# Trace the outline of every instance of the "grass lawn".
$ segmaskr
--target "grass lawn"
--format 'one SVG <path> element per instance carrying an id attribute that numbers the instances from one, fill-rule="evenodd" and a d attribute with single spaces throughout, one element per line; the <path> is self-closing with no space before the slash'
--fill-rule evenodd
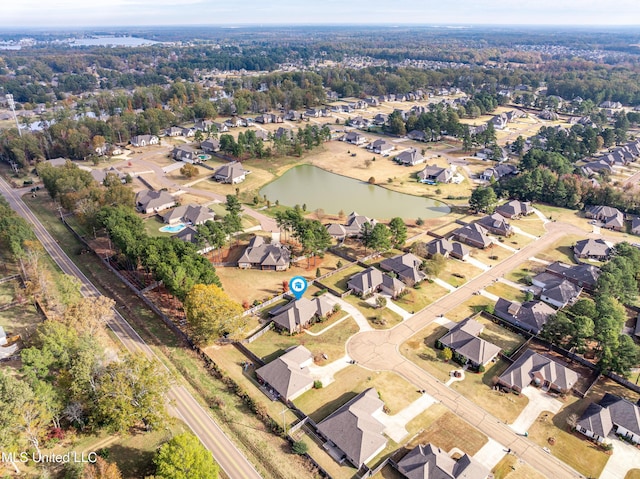
<path id="1" fill-rule="evenodd" d="M 446 318 L 456 322 L 458 322 L 482 310 L 488 305 L 494 303 L 491 300 L 481 295 L 474 295 L 466 301 L 445 313 Z"/>
<path id="2" fill-rule="evenodd" d="M 0 324 L 4 329 L 8 336 L 12 335 L 19 334 L 24 338 L 28 337 L 35 329 L 39 323 L 45 319 L 38 312 L 35 307 L 30 303 L 24 303 L 0 312 Z"/>
<path id="3" fill-rule="evenodd" d="M 19 284 L 18 281 L 13 280 L 8 282 L 0 283 L 0 305 L 5 305 L 10 303 L 14 301 L 15 293 L 17 288 L 19 288 Z"/>
<path id="4" fill-rule="evenodd" d="M 455 447 L 472 456 L 476 453 L 488 442 L 488 438 L 482 433 L 454 414 L 441 405 L 437 404 L 428 409 L 426 412 L 436 417 L 435 420 L 418 435 L 411 440 L 407 447 L 411 449 L 419 444 L 433 443 L 445 451 L 449 451 Z"/>
<path id="5" fill-rule="evenodd" d="M 535 240 L 527 236 L 516 233 L 507 238 L 503 238 L 505 241 L 499 242 L 513 248 L 520 249 Z"/>
<path id="6" fill-rule="evenodd" d="M 414 387 L 404 379 L 392 372 L 385 371 L 381 372 L 373 372 L 356 365 L 346 368 L 336 373 L 334 382 L 325 387 L 308 391 L 293 401 L 295 405 L 304 412 L 316 422 L 320 421 L 358 394 L 366 389 L 374 387 L 389 410 L 389 414 L 393 415 L 399 412 L 421 396 Z"/>
<path id="7" fill-rule="evenodd" d="M 481 273 L 483 271 L 469 263 L 450 258 L 446 263 L 445 269 L 439 276 L 439 278 L 455 287 L 461 286 Z"/>
<path id="8" fill-rule="evenodd" d="M 167 225 L 156 215 L 153 216 L 148 218 L 143 221 L 144 227 L 146 232 L 148 236 L 153 237 L 170 237 L 176 233 L 164 232 L 159 231 L 160 228 Z"/>
<path id="9" fill-rule="evenodd" d="M 569 416 L 574 413 L 580 416 L 588 403 L 573 396 L 570 396 L 561 410 L 554 416 L 547 412 L 543 412 L 528 430 L 530 439 L 542 447 L 548 447 L 553 455 L 588 477 L 599 477 L 606 463 L 611 458 L 591 442 L 578 433 L 569 433 L 566 421 Z M 554 445 L 549 444 L 549 437 L 554 437 L 556 441 Z"/>
<path id="10" fill-rule="evenodd" d="M 525 300 L 525 293 L 522 291 L 507 284 L 498 281 L 485 288 L 485 292 L 486 291 L 493 294 L 508 300 L 522 302 Z"/>
<path id="11" fill-rule="evenodd" d="M 345 318 L 349 314 L 345 311 L 340 311 L 333 314 L 328 318 L 320 322 L 314 323 L 308 330 L 313 333 L 318 333 L 323 330 Z"/>
<path id="12" fill-rule="evenodd" d="M 534 261 L 527 260 L 521 264 L 519 268 L 511 271 L 505 275 L 506 279 L 526 285 L 525 278 L 531 278 L 539 273 L 544 272 L 545 266 L 544 264 Z"/>
<path id="13" fill-rule="evenodd" d="M 268 362 L 283 354 L 286 349 L 294 345 L 303 345 L 310 350 L 315 357 L 321 356 L 324 352 L 328 357 L 328 362 L 331 362 L 345 355 L 345 344 L 348 339 L 359 331 L 357 324 L 352 318 L 348 319 L 319 336 L 313 336 L 305 334 L 300 334 L 291 336 L 270 330 L 258 339 L 248 345 L 249 349 L 255 354 Z M 321 364 L 325 361 L 321 361 L 317 364 Z"/>
<path id="14" fill-rule="evenodd" d="M 515 351 L 525 341 L 524 337 L 513 332 L 479 315 L 475 320 L 484 325 L 484 329 L 480 336 L 482 338 L 500 347 L 505 354 Z"/>
<path id="15" fill-rule="evenodd" d="M 354 295 L 350 295 L 344 298 L 348 302 L 357 307 L 368 320 L 372 327 L 376 329 L 388 329 L 403 321 L 402 317 L 393 311 L 387 308 L 376 308 L 360 298 Z"/>
<path id="16" fill-rule="evenodd" d="M 495 479 L 545 479 L 545 476 L 526 463 L 518 459 L 515 455 L 507 454 L 492 470 Z"/>
<path id="17" fill-rule="evenodd" d="M 449 379 L 451 370 L 459 369 L 459 364 L 452 362 L 445 362 L 438 358 L 438 351 L 435 347 L 435 342 L 443 336 L 448 330 L 444 327 L 433 323 L 423 330 L 414 335 L 400 346 L 400 352 L 409 359 L 443 382 Z"/>
<path id="18" fill-rule="evenodd" d="M 526 217 L 516 220 L 512 220 L 511 224 L 519 228 L 525 232 L 537 236 L 541 236 L 545 234 L 546 230 L 542 221 L 537 215 L 533 214 Z"/>
<path id="19" fill-rule="evenodd" d="M 472 248 L 471 251 L 471 256 L 475 259 L 481 262 L 486 265 L 496 265 L 510 256 L 514 253 L 497 245 L 492 245 L 489 247 L 484 249 Z"/>
<path id="20" fill-rule="evenodd" d="M 569 264 L 575 264 L 572 247 L 576 242 L 584 238 L 577 235 L 566 235 L 558 240 L 549 248 L 542 253 L 537 254 L 536 257 L 540 259 L 552 262 L 559 261 Z"/>
<path id="21" fill-rule="evenodd" d="M 446 295 L 449 291 L 435 283 L 431 283 L 425 280 L 420 283 L 417 287 L 406 289 L 410 292 L 395 301 L 394 302 L 408 312 L 418 312 L 433 302 Z"/>
<path id="22" fill-rule="evenodd" d="M 364 270 L 365 269 L 355 264 L 347 268 L 322 280 L 322 283 L 327 286 L 343 292 L 347 292 L 347 283 L 350 278 L 354 275 Z"/>
<path id="23" fill-rule="evenodd" d="M 534 207 L 544 214 L 548 219 L 558 221 L 565 222 L 576 226 L 588 232 L 592 232 L 592 227 L 589 223 L 590 220 L 586 219 L 583 212 L 574 210 L 541 204 L 536 204 Z"/>
<path id="24" fill-rule="evenodd" d="M 338 479 L 352 479 L 356 477 L 357 469 L 347 461 L 340 464 L 333 459 L 322 446 L 323 443 L 308 434 L 303 428 L 296 432 L 294 436 L 296 440 L 305 442 L 308 447 L 308 454 L 329 474 L 331 478 Z M 298 477 L 308 477 L 308 474 Z"/>
<path id="25" fill-rule="evenodd" d="M 640 469 L 635 468 L 637 469 L 632 469 L 627 472 L 624 479 L 640 479 Z"/>
<path id="26" fill-rule="evenodd" d="M 487 366 L 487 372 L 478 374 L 467 372 L 463 381 L 456 382 L 452 383 L 451 387 L 505 423 L 511 423 L 516 420 L 518 416 L 528 403 L 528 398 L 523 395 L 506 394 L 492 389 L 493 379 L 503 373 L 509 365 L 505 361 L 499 360 L 494 363 Z"/>

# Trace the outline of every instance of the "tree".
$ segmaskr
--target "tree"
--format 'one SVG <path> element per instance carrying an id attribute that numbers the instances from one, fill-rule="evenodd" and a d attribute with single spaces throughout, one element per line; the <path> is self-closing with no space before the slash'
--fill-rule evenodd
<path id="1" fill-rule="evenodd" d="M 242 207 L 238 199 L 235 195 L 226 195 L 226 204 L 225 208 L 228 214 L 224 218 L 224 223 L 228 234 L 232 234 L 238 232 L 242 230 L 241 215 Z"/>
<path id="2" fill-rule="evenodd" d="M 383 296 L 379 295 L 376 298 L 376 305 L 378 308 L 382 308 L 386 307 L 387 303 L 387 299 Z"/>
<path id="3" fill-rule="evenodd" d="M 407 228 L 405 224 L 403 219 L 399 217 L 396 217 L 391 220 L 389 224 L 389 228 L 391 235 L 393 245 L 397 248 L 401 248 L 404 244 L 407 238 Z"/>
<path id="4" fill-rule="evenodd" d="M 377 223 L 371 230 L 370 234 L 366 240 L 363 236 L 363 243 L 366 245 L 364 246 L 370 248 L 376 252 L 380 252 L 388 250 L 391 246 L 391 234 L 388 227 L 381 223 Z"/>
<path id="5" fill-rule="evenodd" d="M 435 277 L 439 276 L 446 266 L 446 259 L 442 254 L 436 253 L 430 259 L 425 261 L 423 269 L 426 274 L 430 276 Z"/>
<path id="6" fill-rule="evenodd" d="M 140 355 L 127 355 L 121 361 L 109 363 L 98 377 L 94 415 L 98 422 L 107 426 L 111 431 L 126 432 L 135 426 L 143 425 L 147 430 L 161 429 L 168 423 L 168 416 L 165 406 L 169 384 L 166 372 L 158 362 L 150 360 Z"/>
<path id="7" fill-rule="evenodd" d="M 200 172 L 199 169 L 195 166 L 191 164 L 187 163 L 185 163 L 185 165 L 180 168 L 180 173 L 187 178 L 192 178 L 198 176 Z"/>
<path id="8" fill-rule="evenodd" d="M 108 462 L 103 458 L 98 456 L 95 463 L 91 464 L 86 464 L 82 473 L 82 479 L 122 479 L 122 475 L 117 465 L 118 464 Z"/>
<path id="9" fill-rule="evenodd" d="M 207 345 L 214 340 L 228 334 L 232 335 L 238 332 L 246 323 L 246 318 L 241 316 L 242 307 L 228 297 L 221 288 L 215 285 L 208 285 L 196 284 L 189 292 L 185 298 L 184 305 L 187 321 L 191 336 L 198 344 Z"/>
<path id="10" fill-rule="evenodd" d="M 490 214 L 494 211 L 497 201 L 497 196 L 494 190 L 491 186 L 486 187 L 477 187 L 472 193 L 469 201 L 469 205 L 471 209 L 477 212 L 482 212 Z"/>
<path id="11" fill-rule="evenodd" d="M 452 359 L 453 355 L 453 353 L 451 349 L 447 347 L 445 347 L 442 351 L 441 355 L 443 360 L 446 361 L 448 361 Z"/>
<path id="12" fill-rule="evenodd" d="M 33 398 L 33 392 L 27 383 L 5 373 L 4 371 L 0 370 L 0 445 L 4 448 L 9 448 L 15 445 L 18 438 L 16 432 L 19 422 L 19 413 L 23 410 L 25 403 Z"/>
<path id="13" fill-rule="evenodd" d="M 203 446 L 195 435 L 189 432 L 185 432 L 176 436 L 166 443 L 161 446 L 153 460 L 157 467 L 155 477 L 163 479 L 218 479 L 218 466 L 210 452 Z"/>
<path id="14" fill-rule="evenodd" d="M 292 452 L 295 454 L 299 455 L 303 455 L 307 453 L 308 451 L 308 447 L 307 443 L 301 440 L 299 441 L 295 441 L 292 445 Z M 320 381 L 320 386 L 322 386 L 322 384 Z"/>

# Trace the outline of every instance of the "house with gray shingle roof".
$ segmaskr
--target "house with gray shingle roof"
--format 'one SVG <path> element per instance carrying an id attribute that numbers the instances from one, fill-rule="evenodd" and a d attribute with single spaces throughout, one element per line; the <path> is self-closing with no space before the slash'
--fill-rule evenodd
<path id="1" fill-rule="evenodd" d="M 365 137 L 361 134 L 357 132 L 348 132 L 343 136 L 342 141 L 343 141 L 359 146 L 365 144 L 367 141 L 366 137 Z"/>
<path id="2" fill-rule="evenodd" d="M 245 180 L 247 175 L 249 171 L 243 168 L 240 162 L 236 161 L 233 161 L 229 163 L 224 165 L 219 168 L 214 172 L 213 179 L 218 182 L 230 184 L 236 184 L 241 182 Z"/>
<path id="3" fill-rule="evenodd" d="M 397 274 L 398 278 L 406 284 L 416 284 L 426 278 L 426 274 L 419 269 L 423 261 L 416 256 L 410 253 L 406 253 L 382 260 L 380 264 L 380 268 L 386 271 L 391 271 Z"/>
<path id="4" fill-rule="evenodd" d="M 640 217 L 636 217 L 632 219 L 631 226 L 631 233 L 635 235 L 640 235 Z"/>
<path id="5" fill-rule="evenodd" d="M 556 277 L 555 280 L 548 280 L 540 295 L 541 300 L 558 308 L 563 308 L 568 305 L 574 303 L 578 298 L 582 290 L 582 288 L 565 279 L 561 279 Z"/>
<path id="6" fill-rule="evenodd" d="M 159 142 L 159 138 L 154 135 L 139 135 L 131 138 L 130 141 L 131 145 L 138 147 L 143 147 L 151 145 L 157 145 Z"/>
<path id="7" fill-rule="evenodd" d="M 319 433 L 344 454 L 338 462 L 346 460 L 358 468 L 367 463 L 381 452 L 387 446 L 387 440 L 382 434 L 385 426 L 375 418 L 374 414 L 379 413 L 383 410 L 384 404 L 380 399 L 377 392 L 374 388 L 369 388 L 361 393 L 338 409 L 318 424 L 317 428 Z"/>
<path id="8" fill-rule="evenodd" d="M 313 387 L 314 381 L 312 377 L 308 366 L 312 364 L 313 360 L 311 352 L 305 347 L 300 345 L 291 347 L 281 356 L 256 370 L 256 375 L 258 379 L 275 390 L 286 402 L 291 401 Z"/>
<path id="9" fill-rule="evenodd" d="M 157 212 L 173 207 L 176 203 L 172 195 L 165 191 L 142 190 L 136 194 L 136 206 L 139 211 L 146 214 Z"/>
<path id="10" fill-rule="evenodd" d="M 514 301 L 509 301 L 502 298 L 499 298 L 494 307 L 494 314 L 498 317 L 534 334 L 538 334 L 551 315 L 555 314 L 557 311 L 547 304 L 541 301 L 529 301 L 522 304 Z"/>
<path id="11" fill-rule="evenodd" d="M 570 281 L 580 287 L 591 291 L 595 289 L 600 272 L 599 268 L 593 265 L 584 264 L 574 265 L 570 265 L 560 262 L 555 262 L 545 267 L 545 272 L 564 278 Z M 538 286 L 543 287 L 543 285 L 539 285 Z"/>
<path id="12" fill-rule="evenodd" d="M 607 436 L 614 430 L 617 435 L 622 436 L 636 444 L 640 444 L 640 406 L 625 399 L 606 392 L 602 399 L 598 404 L 594 403 L 590 404 L 578 421 L 576 429 L 583 434 L 594 439 L 598 442 L 604 442 Z"/>
<path id="13" fill-rule="evenodd" d="M 439 167 L 436 165 L 427 165 L 424 169 L 417 174 L 418 180 L 422 183 L 432 184 L 445 183 L 450 183 L 454 175 L 454 172 L 452 168 L 447 168 Z"/>
<path id="14" fill-rule="evenodd" d="M 203 151 L 207 153 L 212 153 L 216 152 L 220 150 L 220 143 L 218 139 L 210 138 L 201 142 L 200 146 Z"/>
<path id="15" fill-rule="evenodd" d="M 442 346 L 450 348 L 453 352 L 463 357 L 474 366 L 484 366 L 494 359 L 499 353 L 501 348 L 479 337 L 485 326 L 470 318 L 468 318 L 452 327 L 439 341 Z"/>
<path id="16" fill-rule="evenodd" d="M 610 245 L 602 239 L 592 239 L 588 239 L 577 241 L 573 248 L 574 254 L 577 258 L 584 259 L 593 259 L 601 261 L 607 260 L 612 252 L 612 249 Z"/>
<path id="17" fill-rule="evenodd" d="M 426 160 L 421 153 L 415 148 L 411 148 L 402 152 L 395 157 L 394 161 L 400 164 L 407 166 L 414 166 L 418 164 L 422 163 Z"/>
<path id="18" fill-rule="evenodd" d="M 592 206 L 586 209 L 585 216 L 588 218 L 592 218 L 602 222 L 603 223 L 602 227 L 618 231 L 624 230 L 625 225 L 624 218 L 624 214 L 616 208 L 602 205 Z"/>
<path id="19" fill-rule="evenodd" d="M 277 328 L 283 329 L 291 333 L 300 332 L 312 324 L 316 319 L 325 318 L 332 312 L 332 307 L 323 295 L 311 300 L 304 298 L 292 301 L 284 306 L 276 309 L 273 321 Z"/>
<path id="20" fill-rule="evenodd" d="M 506 387 L 519 392 L 524 388 L 532 383 L 539 387 L 546 388 L 563 393 L 570 391 L 579 378 L 579 374 L 548 357 L 547 357 L 528 349 L 499 377 L 498 383 Z"/>
<path id="21" fill-rule="evenodd" d="M 255 268 L 257 269 L 283 271 L 289 268 L 290 262 L 290 253 L 287 247 L 278 243 L 267 244 L 262 236 L 254 236 L 238 261 L 238 267 L 242 269 Z"/>
<path id="22" fill-rule="evenodd" d="M 394 144 L 382 139 L 378 139 L 367 145 L 367 149 L 371 150 L 374 153 L 385 155 L 389 155 L 395 148 Z"/>
<path id="23" fill-rule="evenodd" d="M 374 267 L 370 267 L 365 270 L 352 276 L 347 283 L 347 287 L 352 290 L 355 294 L 365 296 L 380 291 L 389 295 L 395 298 L 399 294 L 406 288 L 405 284 L 400 280 L 384 274 L 378 269 Z"/>
<path id="24" fill-rule="evenodd" d="M 402 475 L 408 479 L 485 479 L 489 476 L 490 470 L 466 454 L 464 454 L 456 460 L 451 457 L 444 451 L 432 444 L 422 445 L 420 444 L 413 449 L 397 463 L 397 469 Z"/>
<path id="25" fill-rule="evenodd" d="M 172 158 L 178 161 L 183 161 L 183 162 L 192 164 L 200 162 L 200 160 L 198 157 L 198 150 L 188 145 L 180 145 L 173 148 L 172 153 Z"/>
<path id="26" fill-rule="evenodd" d="M 441 239 L 436 239 L 426 244 L 427 252 L 431 258 L 436 254 L 440 254 L 446 258 L 450 256 L 457 259 L 464 260 L 469 256 L 470 250 L 465 246 L 460 243 L 451 241 L 442 237 Z"/>
<path id="27" fill-rule="evenodd" d="M 515 219 L 532 214 L 534 212 L 530 202 L 524 202 L 517 200 L 513 200 L 497 207 L 495 211 L 504 217 L 511 219 Z"/>
<path id="28" fill-rule="evenodd" d="M 188 205 L 182 205 L 175 208 L 167 213 L 163 216 L 163 222 L 168 224 L 187 223 L 194 225 L 198 225 L 210 220 L 214 220 L 216 215 L 208 208 L 204 206 L 193 204 Z"/>
<path id="29" fill-rule="evenodd" d="M 485 228 L 490 232 L 497 235 L 509 237 L 513 234 L 513 230 L 511 226 L 507 220 L 501 215 L 497 213 L 493 213 L 482 218 L 476 222 L 481 225 Z"/>
<path id="30" fill-rule="evenodd" d="M 204 254 L 214 249 L 200 234 L 197 229 L 191 226 L 187 226 L 182 230 L 172 237 L 185 242 L 190 243 L 196 246 L 198 254 Z"/>
<path id="31" fill-rule="evenodd" d="M 457 229 L 453 232 L 453 236 L 456 240 L 471 246 L 484 249 L 492 244 L 491 237 L 487 236 L 488 232 L 482 225 L 476 222 Z"/>
<path id="32" fill-rule="evenodd" d="M 350 213 L 344 225 L 334 223 L 327 225 L 327 231 L 334 239 L 341 240 L 350 237 L 359 237 L 361 233 L 364 224 L 369 223 L 373 228 L 377 223 L 376 219 L 371 219 L 365 216 L 361 215 L 354 211 L 355 212 Z"/>

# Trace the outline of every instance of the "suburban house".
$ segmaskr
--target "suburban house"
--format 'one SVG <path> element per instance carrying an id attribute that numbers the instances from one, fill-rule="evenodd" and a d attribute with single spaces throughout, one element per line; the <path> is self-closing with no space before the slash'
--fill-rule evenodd
<path id="1" fill-rule="evenodd" d="M 405 136 L 410 139 L 416 141 L 426 141 L 427 136 L 425 132 L 420 130 L 412 130 Z"/>
<path id="2" fill-rule="evenodd" d="M 114 167 L 103 169 L 92 169 L 90 173 L 95 180 L 100 184 L 103 184 L 108 175 L 111 174 L 117 176 L 121 183 L 126 183 L 128 175 L 122 172 Z"/>
<path id="3" fill-rule="evenodd" d="M 616 208 L 607 206 L 593 206 L 586 209 L 585 217 L 595 219 L 603 223 L 602 227 L 618 231 L 624 230 L 625 225 L 624 214 Z"/>
<path id="4" fill-rule="evenodd" d="M 308 366 L 313 362 L 312 354 L 308 349 L 300 345 L 291 347 L 281 356 L 256 370 L 256 375 L 259 381 L 271 388 L 286 402 L 291 401 L 313 387 L 314 381 L 312 377 Z"/>
<path id="5" fill-rule="evenodd" d="M 326 318 L 332 311 L 332 307 L 323 296 L 311 299 L 303 298 L 290 302 L 284 306 L 268 313 L 273 316 L 273 321 L 276 327 L 287 331 L 290 333 L 298 333 L 310 325 L 317 318 Z"/>
<path id="6" fill-rule="evenodd" d="M 369 388 L 361 393 L 338 409 L 318 424 L 317 428 L 319 433 L 342 452 L 342 456 L 338 460 L 341 464 L 345 459 L 358 468 L 379 454 L 387 446 L 387 440 L 382 434 L 385 427 L 380 421 L 375 418 L 375 414 L 382 412 L 384 404 L 380 399 L 377 391 L 373 388 Z"/>
<path id="7" fill-rule="evenodd" d="M 214 172 L 213 179 L 218 182 L 231 184 L 235 184 L 240 183 L 246 179 L 246 175 L 250 172 L 243 168 L 240 162 L 236 161 L 233 161 L 229 163 L 224 165 L 219 168 Z"/>
<path id="8" fill-rule="evenodd" d="M 368 141 L 367 140 L 364 136 L 357 132 L 348 132 L 342 137 L 342 141 L 343 141 L 359 146 L 364 144 Z"/>
<path id="9" fill-rule="evenodd" d="M 292 141 L 294 137 L 294 133 L 293 130 L 287 128 L 279 127 L 273 135 L 274 139 L 278 140 L 283 139 L 288 141 Z"/>
<path id="10" fill-rule="evenodd" d="M 210 130 L 214 124 L 215 123 L 211 120 L 201 119 L 196 121 L 194 127 L 196 130 L 205 131 L 210 131 Z"/>
<path id="11" fill-rule="evenodd" d="M 439 343 L 444 347 L 448 347 L 455 353 L 466 358 L 467 362 L 476 367 L 481 365 L 484 366 L 494 359 L 500 353 L 501 348 L 493 344 L 478 337 L 482 333 L 484 326 L 480 323 L 470 318 L 467 318 L 450 329 L 443 337 L 439 339 Z"/>
<path id="12" fill-rule="evenodd" d="M 172 137 L 181 136 L 183 135 L 183 128 L 181 127 L 174 126 L 167 128 L 165 131 L 166 136 Z"/>
<path id="13" fill-rule="evenodd" d="M 136 206 L 139 211 L 145 214 L 155 213 L 172 207 L 176 205 L 175 199 L 167 191 L 161 191 L 143 190 L 137 193 L 135 201 L 136 201 Z"/>
<path id="14" fill-rule="evenodd" d="M 439 167 L 435 165 L 428 165 L 421 171 L 417 173 L 418 181 L 428 184 L 449 183 L 453 178 L 455 171 L 451 168 L 445 168 Z"/>
<path id="15" fill-rule="evenodd" d="M 632 219 L 631 226 L 631 233 L 635 235 L 640 235 L 640 217 L 636 217 Z"/>
<path id="16" fill-rule="evenodd" d="M 548 357 L 542 355 L 532 350 L 528 349 L 498 378 L 498 384 L 519 392 L 531 383 L 539 387 L 545 388 L 562 393 L 568 393 L 578 380 L 579 374 Z"/>
<path id="17" fill-rule="evenodd" d="M 283 271 L 288 269 L 290 264 L 290 252 L 287 247 L 277 243 L 268 244 L 262 236 L 254 236 L 238 261 L 238 268 L 245 269 L 253 268 L 257 269 Z"/>
<path id="18" fill-rule="evenodd" d="M 573 248 L 574 254 L 576 258 L 585 259 L 592 259 L 602 261 L 607 260 L 612 252 L 612 249 L 610 245 L 602 239 L 586 239 L 584 240 L 577 241 Z"/>
<path id="19" fill-rule="evenodd" d="M 504 217 L 511 219 L 515 219 L 532 214 L 534 212 L 531 206 L 530 202 L 524 202 L 517 200 L 513 200 L 497 207 L 495 211 Z"/>
<path id="20" fill-rule="evenodd" d="M 532 281 L 533 285 L 541 288 L 540 299 L 545 302 L 554 306 L 559 309 L 575 302 L 582 291 L 582 287 L 578 286 L 567 279 L 562 278 L 550 273 L 544 272 L 535 276 Z"/>
<path id="21" fill-rule="evenodd" d="M 501 215 L 497 213 L 493 213 L 492 215 L 488 215 L 476 221 L 485 228 L 492 233 L 497 235 L 509 237 L 513 234 L 513 230 L 511 226 L 507 220 Z"/>
<path id="22" fill-rule="evenodd" d="M 414 166 L 418 164 L 422 163 L 426 160 L 421 153 L 415 148 L 411 148 L 400 153 L 393 159 L 398 163 L 407 166 Z"/>
<path id="23" fill-rule="evenodd" d="M 395 149 L 395 145 L 385 140 L 381 139 L 378 139 L 373 142 L 367 145 L 367 149 L 371 150 L 374 153 L 380 154 L 384 156 L 387 156 Z"/>
<path id="24" fill-rule="evenodd" d="M 555 314 L 557 311 L 547 304 L 541 301 L 529 301 L 522 304 L 514 301 L 509 301 L 502 298 L 499 298 L 494 307 L 494 315 L 510 323 L 534 334 L 538 334 L 551 315 Z"/>
<path id="25" fill-rule="evenodd" d="M 352 212 L 347 218 L 347 220 L 345 224 L 334 223 L 327 225 L 327 231 L 334 239 L 341 240 L 350 237 L 356 237 L 360 236 L 362 228 L 365 223 L 369 223 L 373 227 L 378 222 L 374 219 L 371 219 L 365 216 L 360 215 L 356 212 Z"/>
<path id="26" fill-rule="evenodd" d="M 581 166 L 581 170 L 584 175 L 588 177 L 595 176 L 603 172 L 608 173 L 613 173 L 613 167 L 604 160 L 596 160 L 594 161 L 588 162 Z"/>
<path id="27" fill-rule="evenodd" d="M 464 454 L 456 460 L 451 457 L 444 451 L 432 444 L 423 445 L 419 444 L 406 455 L 397 463 L 396 468 L 402 475 L 408 479 L 485 479 L 489 476 L 490 470 L 466 454 Z"/>
<path id="28" fill-rule="evenodd" d="M 188 226 L 182 230 L 172 237 L 188 243 L 194 244 L 198 248 L 197 251 L 198 254 L 204 254 L 215 249 L 209 243 L 200 236 L 196 228 Z"/>
<path id="29" fill-rule="evenodd" d="M 216 219 L 214 213 L 208 208 L 204 206 L 192 204 L 187 205 L 182 205 L 175 208 L 167 213 L 163 216 L 163 222 L 171 225 L 181 223 L 188 223 L 192 225 L 197 225 L 205 223 L 207 221 Z"/>
<path id="30" fill-rule="evenodd" d="M 193 164 L 201 161 L 198 157 L 198 151 L 192 147 L 188 145 L 175 146 L 172 152 L 173 159 L 187 163 Z"/>
<path id="31" fill-rule="evenodd" d="M 456 240 L 471 246 L 484 249 L 492 244 L 491 237 L 487 236 L 488 232 L 484 227 L 476 222 L 457 229 L 453 232 L 453 236 Z"/>
<path id="32" fill-rule="evenodd" d="M 470 250 L 460 243 L 451 241 L 447 239 L 443 238 L 441 239 L 436 239 L 426 244 L 426 248 L 429 255 L 431 257 L 436 254 L 440 254 L 445 257 L 451 257 L 465 261 L 469 257 Z"/>
<path id="33" fill-rule="evenodd" d="M 400 280 L 407 284 L 416 284 L 426 278 L 426 274 L 419 269 L 423 261 L 416 256 L 410 253 L 406 253 L 382 260 L 380 264 L 380 268 L 386 271 L 394 272 Z"/>
<path id="34" fill-rule="evenodd" d="M 517 174 L 518 170 L 514 165 L 506 164 L 500 164 L 494 167 L 485 169 L 483 173 L 480 175 L 480 179 L 488 181 L 496 181 L 507 175 L 512 175 Z"/>
<path id="35" fill-rule="evenodd" d="M 570 265 L 560 262 L 554 262 L 546 267 L 545 272 L 549 273 L 568 280 L 579 287 L 592 291 L 595 289 L 600 272 L 599 268 L 595 266 L 586 264 Z M 538 285 L 536 285 L 542 287 L 544 286 Z"/>
<path id="36" fill-rule="evenodd" d="M 599 403 L 591 403 L 587 408 L 578 421 L 576 429 L 583 434 L 601 443 L 605 441 L 608 435 L 613 431 L 617 434 L 636 444 L 640 444 L 640 406 L 625 399 L 609 393 L 606 393 Z"/>
<path id="37" fill-rule="evenodd" d="M 216 152 L 220 150 L 220 144 L 219 140 L 213 138 L 209 138 L 201 142 L 200 146 L 203 151 L 207 153 L 212 153 Z"/>
<path id="38" fill-rule="evenodd" d="M 131 145 L 138 147 L 143 147 L 151 145 L 157 145 L 159 142 L 159 138 L 154 135 L 139 135 L 131 138 L 130 141 Z"/>
<path id="39" fill-rule="evenodd" d="M 213 122 L 211 126 L 215 129 L 213 130 L 216 131 L 220 133 L 224 133 L 229 131 L 229 129 L 226 123 Z"/>
<path id="40" fill-rule="evenodd" d="M 352 276 L 347 283 L 348 288 L 358 295 L 365 296 L 380 291 L 389 295 L 395 298 L 405 289 L 405 285 L 402 281 L 382 273 L 380 270 L 374 267 L 370 267 L 365 270 Z"/>

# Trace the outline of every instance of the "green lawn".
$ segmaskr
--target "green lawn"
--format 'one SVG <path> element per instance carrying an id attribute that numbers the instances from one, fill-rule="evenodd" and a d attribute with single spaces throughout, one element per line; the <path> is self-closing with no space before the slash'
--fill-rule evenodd
<path id="1" fill-rule="evenodd" d="M 480 274 L 483 271 L 468 263 L 452 259 L 447 260 L 445 269 L 438 277 L 442 280 L 450 284 L 455 287 L 461 286 Z"/>
<path id="2" fill-rule="evenodd" d="M 355 264 L 347 268 L 322 280 L 322 283 L 327 286 L 335 289 L 339 291 L 346 292 L 348 288 L 347 285 L 348 280 L 354 275 L 363 271 L 365 269 Z"/>
<path id="3" fill-rule="evenodd" d="M 326 361 L 331 362 L 345 355 L 345 345 L 347 340 L 359 331 L 358 326 L 351 317 L 319 336 L 312 336 L 304 333 L 291 336 L 287 334 L 281 334 L 272 330 L 268 332 L 247 346 L 255 354 L 268 362 L 283 354 L 286 349 L 294 345 L 303 345 L 310 350 L 315 357 L 319 357 L 324 353 L 330 358 Z"/>
<path id="4" fill-rule="evenodd" d="M 532 278 L 539 273 L 544 272 L 545 266 L 544 264 L 534 261 L 527 260 L 521 264 L 519 268 L 511 271 L 505 275 L 506 279 L 526 285 L 525 279 Z"/>
<path id="5" fill-rule="evenodd" d="M 29 336 L 35 329 L 40 322 L 44 319 L 32 304 L 25 303 L 0 312 L 0 324 L 4 329 L 8 336 L 19 334 L 24 338 Z"/>
<path id="6" fill-rule="evenodd" d="M 176 233 L 164 232 L 159 231 L 160 228 L 167 225 L 156 215 L 148 218 L 143 221 L 146 232 L 148 236 L 153 237 L 169 237 L 174 235 Z"/>
<path id="7" fill-rule="evenodd" d="M 433 302 L 446 295 L 449 291 L 435 283 L 431 283 L 426 280 L 411 288 L 407 288 L 408 293 L 400 298 L 393 301 L 408 312 L 413 313 L 421 310 Z"/>
<path id="8" fill-rule="evenodd" d="M 13 302 L 14 300 L 16 290 L 20 287 L 18 281 L 12 280 L 14 281 L 8 281 L 0 284 L 0 305 L 5 305 Z"/>
<path id="9" fill-rule="evenodd" d="M 474 314 L 483 310 L 488 305 L 494 302 L 481 295 L 474 295 L 465 302 L 446 312 L 444 316 L 453 321 L 458 322 Z"/>
<path id="10" fill-rule="evenodd" d="M 329 318 L 322 320 L 324 321 L 314 323 L 308 330 L 313 333 L 317 333 L 340 321 L 349 314 L 345 311 L 338 311 L 337 313 L 333 313 Z"/>
<path id="11" fill-rule="evenodd" d="M 576 242 L 584 238 L 577 235 L 565 235 L 554 243 L 553 245 L 542 253 L 537 254 L 536 257 L 540 259 L 552 262 L 559 261 L 570 264 L 575 264 L 572 247 Z"/>
<path id="12" fill-rule="evenodd" d="M 507 284 L 498 281 L 485 288 L 485 291 L 500 297 L 508 300 L 513 301 L 523 302 L 525 299 L 525 293 L 522 291 Z"/>
<path id="13" fill-rule="evenodd" d="M 546 232 L 543 222 L 539 219 L 537 215 L 533 214 L 526 217 L 516 220 L 512 220 L 511 224 L 519 228 L 525 232 L 537 236 L 543 236 Z"/>
<path id="14" fill-rule="evenodd" d="M 420 395 L 414 387 L 404 379 L 392 372 L 374 372 L 357 366 L 350 366 L 336 373 L 334 382 L 320 389 L 313 389 L 304 393 L 294 401 L 295 405 L 304 412 L 316 422 L 320 421 L 361 392 L 371 387 L 375 388 L 389 410 L 390 415 L 396 414 L 413 402 L 418 399 Z"/>
<path id="15" fill-rule="evenodd" d="M 358 308 L 358 309 L 369 321 L 372 327 L 376 329 L 388 329 L 403 321 L 402 317 L 393 311 L 387 308 L 376 308 L 360 298 L 354 295 L 350 295 L 343 298 L 349 303 Z"/>

